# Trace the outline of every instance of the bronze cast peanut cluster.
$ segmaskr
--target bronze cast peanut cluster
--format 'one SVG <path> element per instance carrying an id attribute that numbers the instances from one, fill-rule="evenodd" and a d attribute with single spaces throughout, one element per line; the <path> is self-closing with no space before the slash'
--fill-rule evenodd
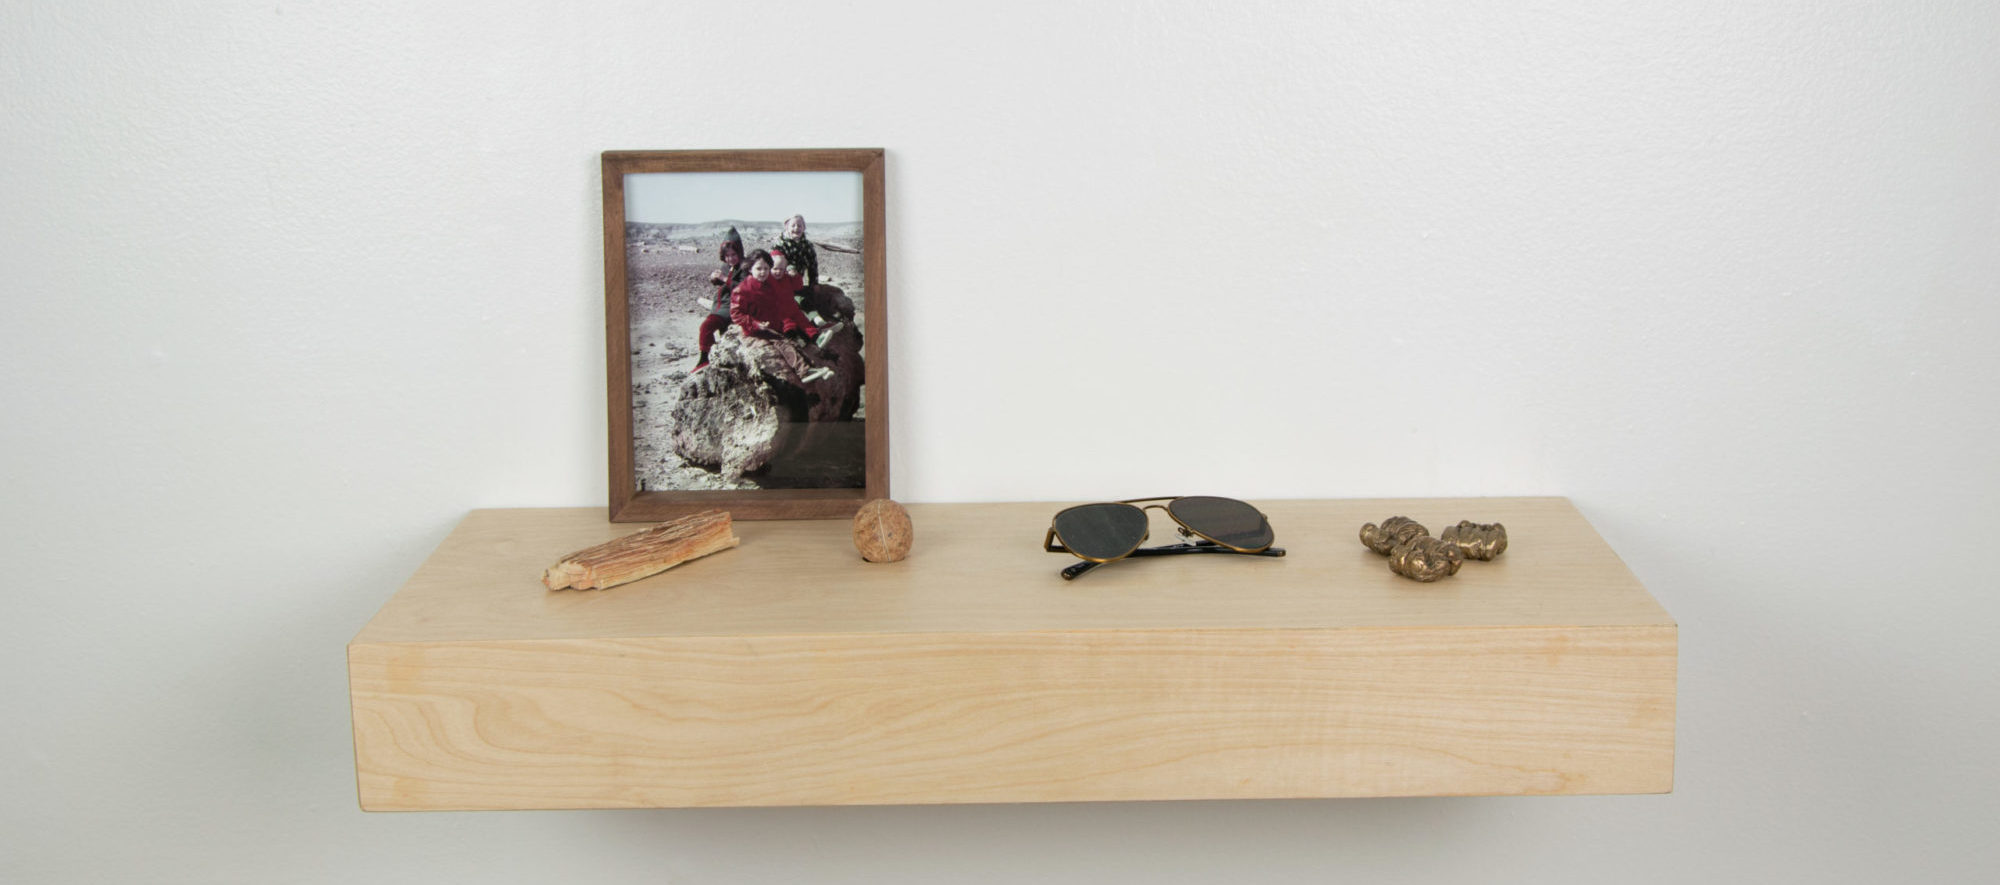
<path id="1" fill-rule="evenodd" d="M 1360 531 L 1360 539 L 1371 551 L 1388 556 L 1390 568 L 1397 574 L 1416 581 L 1428 583 L 1456 574 L 1467 558 L 1489 561 L 1501 554 L 1507 547 L 1506 529 L 1500 523 L 1482 524 L 1464 521 L 1446 529 L 1441 537 L 1433 538 L 1424 526 L 1406 517 L 1398 516 L 1384 520 L 1380 526 L 1373 523 L 1365 524 Z"/>

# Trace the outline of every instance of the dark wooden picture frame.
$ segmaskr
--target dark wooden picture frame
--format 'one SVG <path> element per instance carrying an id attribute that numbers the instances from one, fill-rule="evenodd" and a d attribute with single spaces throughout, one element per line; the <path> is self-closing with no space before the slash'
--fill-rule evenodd
<path id="1" fill-rule="evenodd" d="M 602 154 L 604 223 L 610 519 L 615 522 L 659 521 L 710 508 L 728 510 L 735 519 L 848 518 L 868 499 L 889 496 L 888 320 L 884 204 L 884 151 L 880 149 L 815 149 L 811 150 L 682 151 L 607 151 Z M 864 423 L 864 481 L 861 487 L 644 490 L 636 468 L 633 307 L 633 290 L 628 284 L 628 221 L 626 217 L 626 175 L 658 173 L 752 173 L 756 172 L 859 172 L 861 180 L 860 256 L 864 292 L 861 307 L 866 327 L 862 339 Z"/>

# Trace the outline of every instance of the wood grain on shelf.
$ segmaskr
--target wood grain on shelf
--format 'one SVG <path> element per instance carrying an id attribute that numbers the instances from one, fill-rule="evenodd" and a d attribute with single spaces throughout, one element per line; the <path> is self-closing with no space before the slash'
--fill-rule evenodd
<path id="1" fill-rule="evenodd" d="M 1040 551 L 1041 535 L 1060 504 L 910 505 L 920 542 L 902 563 L 863 563 L 845 521 L 738 523 L 741 545 L 604 594 L 552 593 L 537 578 L 552 556 L 618 536 L 631 527 L 607 522 L 602 508 L 473 512 L 348 647 L 362 805 L 381 810 L 1054 801 L 1341 796 L 1662 792 L 1672 788 L 1677 627 L 1566 499 L 1261 502 L 1288 557 L 1185 557 L 1118 562 L 1066 583 L 1055 572 L 1073 559 Z M 1438 526 L 1465 518 L 1508 525 L 1508 553 L 1433 585 L 1399 579 L 1354 537 L 1359 524 L 1401 514 Z"/>

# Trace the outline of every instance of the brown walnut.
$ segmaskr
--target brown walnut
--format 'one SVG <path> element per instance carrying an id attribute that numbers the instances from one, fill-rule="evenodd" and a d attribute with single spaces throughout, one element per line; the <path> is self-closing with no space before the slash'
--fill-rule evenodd
<path id="1" fill-rule="evenodd" d="M 913 540 L 913 525 L 907 511 L 895 501 L 885 498 L 868 500 L 856 514 L 853 524 L 853 538 L 855 545 L 865 560 L 872 562 L 892 562 L 904 559 L 910 550 Z"/>

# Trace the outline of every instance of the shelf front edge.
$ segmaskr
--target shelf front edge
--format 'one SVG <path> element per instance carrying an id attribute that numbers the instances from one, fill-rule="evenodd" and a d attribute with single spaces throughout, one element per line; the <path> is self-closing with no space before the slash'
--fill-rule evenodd
<path id="1" fill-rule="evenodd" d="M 360 803 L 367 810 L 436 810 L 957 803 L 1390 796 L 1657 793 L 1672 790 L 1678 629 L 1671 624 L 1626 626 L 1308 628 L 801 635 L 351 643 L 348 650 Z"/>

